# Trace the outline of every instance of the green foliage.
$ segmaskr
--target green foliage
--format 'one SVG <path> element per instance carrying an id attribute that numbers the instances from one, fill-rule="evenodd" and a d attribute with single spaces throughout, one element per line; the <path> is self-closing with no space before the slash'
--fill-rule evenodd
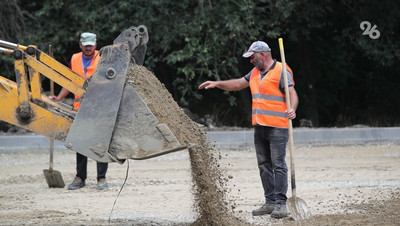
<path id="1" fill-rule="evenodd" d="M 300 98 L 298 118 L 312 119 L 315 125 L 327 126 L 374 122 L 374 125 L 395 125 L 398 121 L 396 117 L 399 109 L 391 107 L 400 105 L 397 97 L 398 71 L 400 55 L 399 37 L 400 3 L 395 1 L 351 0 L 304 1 L 298 0 L 218 0 L 178 1 L 156 0 L 108 0 L 102 1 L 88 0 L 84 1 L 66 0 L 11 0 L 0 2 L 1 21 L 0 38 L 26 45 L 33 44 L 46 51 L 51 43 L 56 58 L 64 64 L 68 63 L 72 54 L 79 51 L 78 42 L 80 33 L 87 31 L 97 33 L 99 47 L 111 44 L 116 37 L 126 28 L 143 24 L 147 26 L 150 37 L 145 62 L 146 67 L 153 71 L 171 92 L 181 106 L 188 107 L 199 114 L 215 114 L 220 120 L 230 124 L 240 123 L 249 124 L 248 90 L 240 92 L 224 92 L 219 90 L 205 91 L 197 89 L 198 85 L 205 80 L 222 80 L 242 77 L 251 70 L 252 65 L 240 56 L 254 40 L 264 40 L 271 46 L 273 57 L 280 61 L 277 39 L 282 36 L 285 42 L 286 60 L 294 71 L 297 91 Z M 360 26 L 361 21 L 368 21 L 377 26 L 381 36 L 375 40 L 363 34 Z M 1 56 L 0 70 L 11 70 L 10 61 Z M 383 100 L 390 100 L 393 104 L 388 104 Z"/>

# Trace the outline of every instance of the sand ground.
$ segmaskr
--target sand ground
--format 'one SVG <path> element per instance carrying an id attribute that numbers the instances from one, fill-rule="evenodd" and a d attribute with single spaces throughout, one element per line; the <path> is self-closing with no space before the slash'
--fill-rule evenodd
<path id="1" fill-rule="evenodd" d="M 112 224 L 119 225 L 188 225 L 195 221 L 197 216 L 193 209 L 192 185 L 189 156 L 187 152 L 183 151 L 143 161 L 129 161 L 129 170 L 127 162 L 121 165 L 114 163 L 110 164 L 107 176 L 109 190 L 101 191 L 96 189 L 96 163 L 89 159 L 87 186 L 75 191 L 70 191 L 65 188 L 48 188 L 42 169 L 48 169 L 49 149 L 27 149 L 25 150 L 0 150 L 0 217 L 2 225 L 40 224 L 47 225 L 61 224 L 102 225 Z M 299 223 L 303 225 L 400 225 L 400 144 L 392 143 L 337 146 L 295 146 L 295 164 L 297 195 L 306 202 L 313 215 L 311 219 L 301 222 L 295 222 L 290 217 L 278 221 L 269 216 L 253 217 L 250 212 L 263 203 L 263 194 L 256 164 L 255 153 L 252 148 L 241 148 L 235 147 L 215 150 L 215 154 L 220 156 L 220 167 L 226 175 L 228 188 L 227 198 L 231 203 L 233 215 L 255 225 L 294 225 Z M 61 172 L 66 184 L 71 182 L 75 173 L 75 153 L 67 150 L 55 150 L 54 169 Z M 128 172 L 127 180 L 119 196 L 118 194 Z M 291 197 L 290 185 L 287 197 Z M 115 201 L 113 212 L 111 213 Z"/>

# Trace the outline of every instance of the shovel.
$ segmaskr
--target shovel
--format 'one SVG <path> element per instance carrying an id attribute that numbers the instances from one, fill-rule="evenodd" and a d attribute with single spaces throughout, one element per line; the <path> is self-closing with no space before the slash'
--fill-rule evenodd
<path id="1" fill-rule="evenodd" d="M 291 180 L 292 196 L 287 201 L 288 209 L 292 216 L 295 221 L 307 219 L 311 217 L 311 213 L 304 200 L 296 196 L 295 174 L 294 161 L 294 155 L 293 134 L 292 121 L 293 120 L 289 119 L 289 138 L 290 154 L 291 176 Z M 279 45 L 282 63 L 282 68 L 285 85 L 286 101 L 287 107 L 287 111 L 290 111 L 291 106 L 290 105 L 289 89 L 288 84 L 285 58 L 283 44 L 283 39 L 279 37 Z"/>
<path id="2" fill-rule="evenodd" d="M 43 172 L 47 183 L 50 188 L 61 188 L 65 187 L 65 183 L 64 182 L 61 174 L 59 171 L 53 170 L 53 160 L 54 144 L 54 140 L 50 138 L 50 158 L 49 169 L 44 169 Z M 50 91 L 52 96 L 54 96 L 54 83 L 51 79 L 50 82 Z M 51 46 L 50 44 L 49 46 L 49 53 L 52 58 L 53 56 Z"/>
<path id="3" fill-rule="evenodd" d="M 50 144 L 50 160 L 49 169 L 44 169 L 43 172 L 47 183 L 50 188 L 61 188 L 65 187 L 65 183 L 64 182 L 61 174 L 59 171 L 53 170 L 53 159 L 54 143 L 53 139 L 51 139 Z"/>

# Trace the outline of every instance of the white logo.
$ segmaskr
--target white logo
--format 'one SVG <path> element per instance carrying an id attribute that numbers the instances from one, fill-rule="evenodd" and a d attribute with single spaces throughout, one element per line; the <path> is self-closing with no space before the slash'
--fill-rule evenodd
<path id="1" fill-rule="evenodd" d="M 368 36 L 372 39 L 378 39 L 380 37 L 380 33 L 379 30 L 375 29 L 377 28 L 377 25 L 374 25 L 371 29 L 371 23 L 368 21 L 364 21 L 360 23 L 360 29 L 364 31 L 362 34 L 363 35 L 370 35 Z"/>

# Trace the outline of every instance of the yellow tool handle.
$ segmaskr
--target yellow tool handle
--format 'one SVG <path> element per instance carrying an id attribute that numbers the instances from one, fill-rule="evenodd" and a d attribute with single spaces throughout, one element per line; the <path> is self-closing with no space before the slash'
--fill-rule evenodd
<path id="1" fill-rule="evenodd" d="M 281 38 L 278 39 L 279 45 L 280 50 L 284 50 L 283 43 L 283 39 Z"/>

